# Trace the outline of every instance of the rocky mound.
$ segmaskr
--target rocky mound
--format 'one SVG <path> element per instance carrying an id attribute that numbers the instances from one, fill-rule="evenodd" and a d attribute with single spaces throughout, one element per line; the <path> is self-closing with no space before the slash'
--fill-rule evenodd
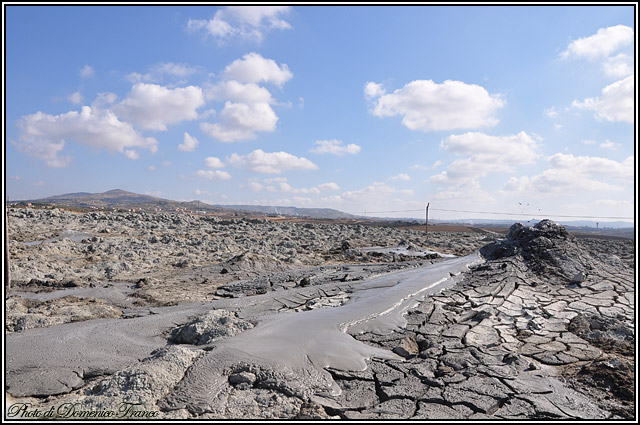
<path id="1" fill-rule="evenodd" d="M 212 310 L 206 314 L 195 318 L 188 323 L 172 330 L 168 340 L 173 343 L 180 344 L 202 345 L 211 343 L 220 339 L 233 336 L 248 329 L 253 328 L 253 323 L 238 318 L 235 313 L 225 310 Z"/>
<path id="2" fill-rule="evenodd" d="M 532 227 L 527 227 L 518 222 L 509 229 L 506 239 L 492 243 L 482 248 L 480 252 L 487 260 L 496 260 L 507 257 L 516 256 L 521 256 L 529 268 L 536 273 L 542 275 L 552 275 L 564 278 L 570 282 L 578 283 L 584 281 L 591 270 L 595 270 L 595 264 L 584 252 L 573 235 L 569 234 L 563 226 L 557 224 L 550 220 L 544 220 Z"/>
<path id="3" fill-rule="evenodd" d="M 103 300 L 92 298 L 81 298 L 70 296 L 46 301 L 24 298 L 15 295 L 7 298 L 6 303 L 7 314 L 5 320 L 5 329 L 9 332 L 17 332 L 29 329 L 49 326 L 66 323 L 104 318 L 117 318 L 122 316 L 122 311 L 116 307 L 106 304 Z"/>
<path id="4" fill-rule="evenodd" d="M 569 324 L 568 329 L 573 333 L 588 341 L 593 345 L 598 347 L 607 352 L 616 352 L 623 355 L 630 356 L 634 355 L 635 337 L 633 323 L 626 323 L 616 318 L 603 316 L 589 312 L 585 312 L 574 317 Z"/>
<path id="5" fill-rule="evenodd" d="M 282 262 L 273 256 L 247 251 L 239 255 L 235 256 L 221 264 L 221 269 L 220 273 L 223 274 L 234 272 L 239 276 L 258 276 L 269 272 L 282 271 L 286 269 Z"/>

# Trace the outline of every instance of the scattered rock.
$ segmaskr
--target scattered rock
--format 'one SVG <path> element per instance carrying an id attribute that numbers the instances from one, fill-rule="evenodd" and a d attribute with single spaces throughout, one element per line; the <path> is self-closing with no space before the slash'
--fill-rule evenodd
<path id="1" fill-rule="evenodd" d="M 250 372 L 246 371 L 241 371 L 241 372 L 233 374 L 229 376 L 229 383 L 236 388 L 242 390 L 246 390 L 252 387 L 256 380 L 256 375 Z"/>
<path id="2" fill-rule="evenodd" d="M 419 352 L 419 348 L 416 339 L 413 335 L 403 338 L 400 342 L 400 344 L 393 349 L 393 352 L 405 358 L 416 356 Z"/>
<path id="3" fill-rule="evenodd" d="M 234 313 L 224 310 L 213 310 L 208 313 L 194 319 L 190 322 L 186 324 L 173 329 L 170 334 L 168 340 L 173 343 L 179 344 L 205 345 L 220 339 L 230 337 L 253 327 L 253 323 L 237 318 Z"/>

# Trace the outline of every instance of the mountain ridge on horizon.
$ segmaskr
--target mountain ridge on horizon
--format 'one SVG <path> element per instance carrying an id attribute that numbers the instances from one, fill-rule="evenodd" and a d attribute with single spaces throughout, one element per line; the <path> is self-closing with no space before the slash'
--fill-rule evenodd
<path id="1" fill-rule="evenodd" d="M 290 206 L 235 205 L 212 205 L 199 200 L 179 201 L 132 192 L 121 189 L 114 189 L 99 193 L 81 192 L 74 192 L 50 196 L 44 198 L 14 201 L 10 203 L 15 204 L 26 203 L 49 204 L 72 207 L 108 207 L 112 208 L 123 207 L 130 208 L 135 205 L 150 207 L 182 208 L 210 212 L 239 211 L 250 212 L 262 214 L 277 214 L 299 216 L 307 216 L 313 218 L 325 218 L 332 219 L 356 218 L 358 217 L 338 210 L 327 208 L 302 208 Z"/>
<path id="2" fill-rule="evenodd" d="M 209 212 L 241 212 L 268 215 L 301 216 L 319 219 L 373 219 L 383 221 L 395 220 L 424 222 L 424 220 L 413 218 L 367 217 L 355 215 L 329 208 L 303 208 L 291 206 L 251 205 L 236 204 L 222 205 L 218 204 L 212 205 L 199 200 L 179 201 L 144 194 L 140 194 L 121 189 L 113 189 L 99 193 L 81 192 L 75 192 L 49 196 L 44 198 L 28 200 L 11 201 L 10 204 L 31 203 L 38 203 L 51 204 L 70 207 L 89 207 L 130 208 L 136 205 L 149 208 L 168 208 L 167 212 L 176 208 Z M 509 225 L 523 220 L 495 219 L 485 219 L 471 218 L 442 220 L 430 218 L 429 222 L 437 223 L 439 222 L 482 225 Z M 634 223 L 621 221 L 611 222 L 600 222 L 585 220 L 564 221 L 557 221 L 564 225 L 576 227 L 597 227 L 597 222 L 604 227 L 623 228 L 634 228 Z"/>

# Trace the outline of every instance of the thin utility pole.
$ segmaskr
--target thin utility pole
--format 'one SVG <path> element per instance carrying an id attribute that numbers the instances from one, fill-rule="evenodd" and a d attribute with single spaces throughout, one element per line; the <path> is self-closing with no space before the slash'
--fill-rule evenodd
<path id="1" fill-rule="evenodd" d="M 425 233 L 428 238 L 428 216 L 429 206 L 430 204 L 428 203 L 426 207 L 425 224 Z"/>
<path id="2" fill-rule="evenodd" d="M 5 211 L 5 277 L 7 289 L 11 287 L 10 266 L 9 250 L 8 237 L 8 197 L 7 200 L 7 205 Z"/>

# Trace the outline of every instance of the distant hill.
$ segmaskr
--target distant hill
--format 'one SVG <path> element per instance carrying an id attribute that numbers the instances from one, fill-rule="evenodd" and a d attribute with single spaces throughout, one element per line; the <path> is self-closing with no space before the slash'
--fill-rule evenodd
<path id="1" fill-rule="evenodd" d="M 34 203 L 53 203 L 61 205 L 91 205 L 95 206 L 118 205 L 125 205 L 151 202 L 168 201 L 163 199 L 145 195 L 138 194 L 119 189 L 115 189 L 102 193 L 91 193 L 83 192 L 63 194 L 35 200 L 28 201 Z"/>
<path id="2" fill-rule="evenodd" d="M 119 189 L 116 189 L 101 193 L 92 193 L 82 192 L 57 195 L 39 199 L 12 202 L 12 204 L 23 204 L 30 203 L 34 205 L 47 205 L 77 209 L 105 209 L 109 210 L 128 209 L 133 209 L 147 211 L 176 211 L 176 209 L 193 210 L 197 210 L 211 212 L 219 212 L 224 210 L 206 204 L 195 201 L 189 202 L 182 202 L 146 195 L 139 194 Z"/>
<path id="3" fill-rule="evenodd" d="M 92 193 L 82 192 L 57 195 L 39 199 L 12 202 L 12 204 L 23 204 L 30 203 L 34 205 L 49 205 L 61 207 L 97 209 L 135 209 L 151 211 L 174 211 L 179 208 L 189 211 L 240 213 L 259 215 L 277 215 L 325 219 L 337 219 L 354 218 L 355 216 L 332 209 L 284 207 L 280 206 L 224 205 L 212 205 L 199 201 L 192 201 L 182 202 L 134 193 L 120 189 L 116 189 L 101 193 Z"/>
<path id="4" fill-rule="evenodd" d="M 101 193 L 92 193 L 82 192 L 57 195 L 39 199 L 25 201 L 21 201 L 22 203 L 29 202 L 33 204 L 49 204 L 58 206 L 79 207 L 101 207 L 110 208 L 129 207 L 137 205 L 158 204 L 158 205 L 170 203 L 180 204 L 177 202 L 155 197 L 147 195 L 138 194 L 119 189 L 116 189 Z"/>
<path id="5" fill-rule="evenodd" d="M 313 218 L 330 219 L 351 219 L 356 218 L 356 216 L 333 209 L 323 208 L 301 208 L 295 207 L 273 206 L 236 205 L 215 205 L 218 207 L 222 207 L 234 210 L 254 213 L 264 215 L 276 215 L 293 216 Z"/>

